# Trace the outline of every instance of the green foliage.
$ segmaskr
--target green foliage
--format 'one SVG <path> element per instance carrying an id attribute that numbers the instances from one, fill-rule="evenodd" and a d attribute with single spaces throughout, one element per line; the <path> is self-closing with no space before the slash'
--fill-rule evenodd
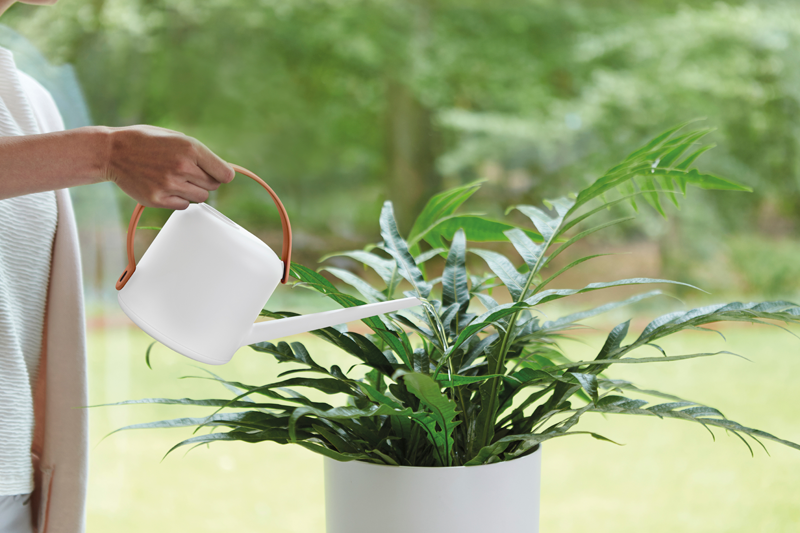
<path id="1" fill-rule="evenodd" d="M 797 293 L 800 289 L 800 245 L 792 239 L 771 239 L 758 235 L 748 235 L 744 234 L 732 237 L 727 243 L 730 250 L 730 259 L 733 267 L 743 278 L 746 288 L 752 292 L 761 296 L 770 297 Z"/>
<path id="2" fill-rule="evenodd" d="M 704 129 L 681 133 L 677 127 L 645 145 L 573 197 L 548 201 L 545 208 L 523 205 L 513 207 L 529 217 L 538 234 L 536 238 L 513 226 L 504 233 L 518 251 L 523 263 L 486 248 L 473 247 L 467 231 L 456 229 L 448 246 L 435 231 L 443 221 L 452 220 L 477 183 L 435 195 L 419 216 L 407 240 L 399 233 L 390 202 L 385 203 L 379 220 L 383 242 L 369 249 L 340 253 L 374 270 L 383 283 L 376 287 L 341 270 L 327 269 L 370 300 L 391 299 L 401 291 L 399 278 L 424 302 L 422 311 L 365 319 L 373 334 L 365 335 L 331 327 L 312 332 L 351 357 L 364 373 L 318 365 L 301 342 L 258 343 L 251 348 L 274 356 L 277 362 L 298 365 L 285 380 L 258 386 L 214 378 L 237 394 L 231 401 L 150 399 L 122 403 L 173 403 L 219 407 L 208 418 L 183 418 L 124 428 L 191 426 L 225 431 L 194 436 L 175 446 L 193 446 L 219 440 L 294 443 L 341 461 L 358 460 L 382 464 L 427 466 L 476 465 L 508 460 L 529 453 L 547 439 L 587 433 L 574 428 L 586 413 L 625 414 L 677 419 L 726 430 L 742 439 L 771 440 L 800 450 L 799 445 L 729 420 L 716 409 L 657 391 L 640 389 L 629 382 L 609 379 L 603 373 L 613 365 L 665 363 L 728 353 L 669 354 L 656 343 L 667 336 L 722 321 L 797 323 L 800 319 L 800 307 L 788 302 L 730 303 L 671 313 L 655 319 L 630 341 L 630 320 L 613 328 L 594 360 L 572 360 L 557 341 L 587 318 L 660 293 L 656 291 L 544 322 L 534 313 L 541 304 L 585 292 L 623 285 L 678 282 L 640 278 L 590 284 L 580 289 L 545 289 L 542 273 L 554 257 L 579 239 L 611 223 L 594 221 L 609 205 L 642 197 L 662 215 L 664 199 L 677 202 L 690 186 L 709 189 L 747 190 L 736 183 L 689 168 L 703 148 L 695 146 Z M 347 307 L 363 302 L 342 292 L 319 273 L 295 264 L 291 274 L 303 285 Z M 442 278 L 431 279 L 420 267 L 421 257 L 442 253 L 446 256 Z M 466 254 L 470 251 L 485 261 L 491 274 L 472 273 Z M 506 288 L 513 301 L 500 304 L 492 295 L 492 289 Z M 326 401 L 315 401 L 299 391 L 309 389 L 325 395 Z M 640 347 L 661 352 L 659 356 L 637 356 Z M 447 249 L 422 252 L 421 241 Z M 293 313 L 264 311 L 265 316 L 282 317 Z M 346 404 L 337 406 L 327 402 L 345 396 Z M 666 399 L 666 403 L 655 403 L 638 396 Z M 610 440 L 595 433 L 588 433 L 599 440 Z"/>
<path id="3" fill-rule="evenodd" d="M 708 166 L 757 188 L 761 198 L 773 197 L 787 213 L 797 213 L 800 100 L 795 77 L 800 70 L 798 4 L 784 0 L 642 0 L 638 2 L 531 0 L 444 0 L 415 2 L 302 0 L 235 2 L 228 0 L 68 0 L 46 8 L 17 4 L 1 19 L 32 39 L 54 63 L 74 63 L 96 123 L 110 126 L 149 123 L 193 134 L 222 156 L 254 170 L 276 186 L 289 210 L 306 231 L 355 239 L 375 239 L 363 232 L 379 211 L 397 162 L 386 148 L 398 141 L 431 148 L 439 178 L 493 178 L 473 204 L 486 212 L 499 203 L 539 203 L 539 195 L 554 196 L 584 187 L 583 177 L 597 174 L 654 131 L 689 117 L 704 116 L 719 127 L 714 140 L 725 147 L 710 154 Z M 256 186 L 241 182 L 216 194 L 218 206 L 248 227 L 273 228 L 278 217 L 266 208 Z M 725 215 L 726 226 L 751 224 L 760 201 L 736 199 L 735 195 L 699 196 Z M 389 90 L 398 82 L 425 112 L 418 116 L 427 126 L 411 133 L 387 119 L 409 109 Z M 406 183 L 423 200 L 432 194 L 417 183 Z M 414 219 L 395 199 L 397 217 Z M 421 176 L 427 168 L 406 159 Z"/>

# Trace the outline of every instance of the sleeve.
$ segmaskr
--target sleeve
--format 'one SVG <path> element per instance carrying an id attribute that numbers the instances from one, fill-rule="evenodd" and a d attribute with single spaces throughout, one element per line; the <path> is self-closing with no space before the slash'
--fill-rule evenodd
<path id="1" fill-rule="evenodd" d="M 52 96 L 40 83 L 30 76 L 22 71 L 18 71 L 23 88 L 29 100 L 39 127 L 41 133 L 48 133 L 56 131 L 63 131 L 65 128 L 63 120 L 59 112 L 56 104 Z"/>

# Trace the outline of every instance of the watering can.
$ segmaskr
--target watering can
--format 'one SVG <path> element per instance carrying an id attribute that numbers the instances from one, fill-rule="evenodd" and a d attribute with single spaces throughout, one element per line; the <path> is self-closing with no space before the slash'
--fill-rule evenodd
<path id="1" fill-rule="evenodd" d="M 206 203 L 191 204 L 185 210 L 173 212 L 137 265 L 133 253 L 134 234 L 144 207 L 138 203 L 130 220 L 127 237 L 128 266 L 116 284 L 119 304 L 129 318 L 153 338 L 175 351 L 200 362 L 217 365 L 227 363 L 240 347 L 420 305 L 418 298 L 407 298 L 255 323 L 256 318 L 279 283 L 286 284 L 289 274 L 292 238 L 288 216 L 279 198 L 267 184 L 252 172 L 233 164 L 236 171 L 253 179 L 268 191 L 279 211 L 283 232 L 282 257 L 278 257 L 268 245 Z"/>

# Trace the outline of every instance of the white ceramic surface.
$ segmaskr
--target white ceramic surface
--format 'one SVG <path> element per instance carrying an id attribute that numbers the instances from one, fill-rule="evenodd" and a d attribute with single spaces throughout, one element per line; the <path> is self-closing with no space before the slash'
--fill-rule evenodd
<path id="1" fill-rule="evenodd" d="M 538 533 L 541 467 L 541 445 L 535 453 L 513 461 L 472 467 L 454 467 L 442 468 L 384 466 L 352 461 L 345 464 L 325 457 L 326 533 Z"/>

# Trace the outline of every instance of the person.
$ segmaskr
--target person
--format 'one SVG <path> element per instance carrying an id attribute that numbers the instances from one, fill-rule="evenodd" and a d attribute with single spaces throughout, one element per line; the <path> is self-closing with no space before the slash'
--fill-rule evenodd
<path id="1" fill-rule="evenodd" d="M 0 533 L 81 533 L 84 529 L 84 511 L 87 469 L 87 435 L 86 410 L 77 408 L 87 405 L 83 308 L 77 235 L 67 188 L 109 180 L 144 206 L 184 210 L 191 202 L 204 202 L 212 191 L 235 178 L 233 168 L 197 140 L 174 131 L 146 125 L 115 128 L 98 126 L 66 130 L 51 95 L 37 82 L 16 68 L 12 52 L 0 47 Z M 54 4 L 58 0 L 19 0 L 29 4 Z M 17 0 L 0 0 L 1 15 Z"/>

